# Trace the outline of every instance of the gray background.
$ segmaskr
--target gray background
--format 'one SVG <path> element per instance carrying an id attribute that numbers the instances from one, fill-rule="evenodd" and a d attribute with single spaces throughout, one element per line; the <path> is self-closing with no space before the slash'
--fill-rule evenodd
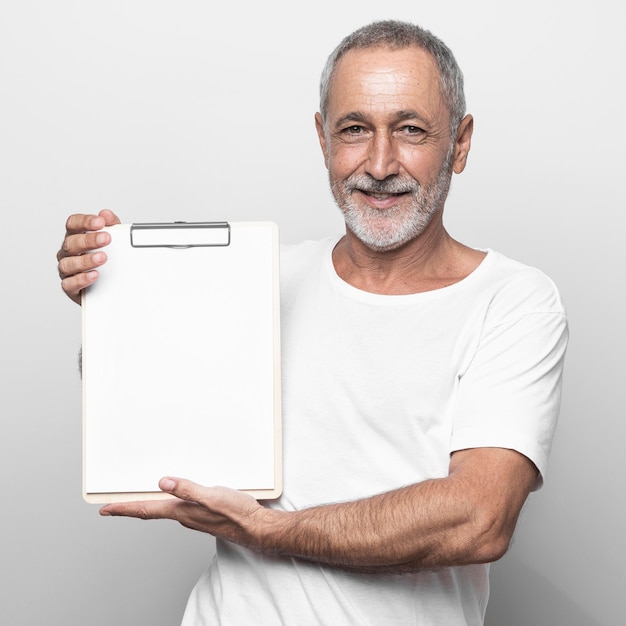
<path id="1" fill-rule="evenodd" d="M 451 234 L 473 246 L 491 247 L 543 269 L 558 283 L 570 314 L 571 332 L 561 419 L 545 489 L 530 497 L 508 556 L 493 566 L 493 588 L 488 620 L 489 626 L 591 626 L 623 623 L 625 525 L 622 448 L 625 433 L 621 382 L 624 378 L 624 253 L 621 247 L 624 209 L 624 21 L 618 0 L 497 2 L 493 0 L 421 2 L 405 1 L 219 3 L 154 1 L 1 1 L 0 8 L 0 270 L 2 274 L 0 461 L 4 483 L 1 520 L 0 625 L 172 625 L 178 623 L 188 592 L 212 554 L 212 539 L 170 523 L 103 518 L 81 499 L 81 443 L 80 384 L 75 364 L 80 342 L 80 310 L 60 293 L 54 258 L 69 213 L 112 208 L 126 221 L 228 219 L 269 219 L 279 223 L 284 241 L 293 242 L 340 231 L 341 220 L 331 201 L 313 124 L 318 76 L 327 54 L 345 33 L 375 18 L 407 18 L 430 28 L 451 46 L 465 72 L 469 110 L 475 115 L 475 137 L 467 171 L 455 179 L 445 218 Z"/>

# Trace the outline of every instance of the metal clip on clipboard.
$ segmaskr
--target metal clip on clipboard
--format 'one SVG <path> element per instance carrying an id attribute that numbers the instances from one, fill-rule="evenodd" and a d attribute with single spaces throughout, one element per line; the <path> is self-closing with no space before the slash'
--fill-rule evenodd
<path id="1" fill-rule="evenodd" d="M 135 223 L 130 226 L 130 238 L 131 246 L 137 248 L 165 247 L 180 248 L 226 246 L 230 245 L 230 224 L 226 222 L 175 222 L 171 223 Z"/>

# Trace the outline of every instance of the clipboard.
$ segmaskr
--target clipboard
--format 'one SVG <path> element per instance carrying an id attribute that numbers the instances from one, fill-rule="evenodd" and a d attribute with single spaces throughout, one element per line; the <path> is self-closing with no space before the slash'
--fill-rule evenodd
<path id="1" fill-rule="evenodd" d="M 83 498 L 91 503 L 168 498 L 156 485 L 162 476 L 180 476 L 205 485 L 220 485 L 242 490 L 259 499 L 277 498 L 282 490 L 279 261 L 278 228 L 272 222 L 173 222 L 108 226 L 112 241 L 107 248 L 108 259 L 97 281 L 82 295 L 83 475 Z"/>

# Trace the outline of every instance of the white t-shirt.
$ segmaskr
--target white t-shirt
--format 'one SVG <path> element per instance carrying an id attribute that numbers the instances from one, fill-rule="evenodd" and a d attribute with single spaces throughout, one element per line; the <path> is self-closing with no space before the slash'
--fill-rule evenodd
<path id="1" fill-rule="evenodd" d="M 559 407 L 562 366 L 567 337 L 565 312 L 555 285 L 542 273 L 490 250 L 475 272 L 452 286 L 419 294 L 391 296 L 373 294 L 356 289 L 336 276 L 331 257 L 336 238 L 285 247 L 281 253 L 281 325 L 283 362 L 284 494 L 269 506 L 289 510 L 364 497 L 428 479 L 447 476 L 451 451 L 475 447 L 513 448 L 532 459 L 543 478 Z M 216 558 L 194 588 L 184 617 L 183 625 L 362 625 L 477 626 L 483 623 L 489 588 L 487 565 L 462 566 L 403 574 L 355 574 L 289 558 L 267 557 L 218 539 Z"/>

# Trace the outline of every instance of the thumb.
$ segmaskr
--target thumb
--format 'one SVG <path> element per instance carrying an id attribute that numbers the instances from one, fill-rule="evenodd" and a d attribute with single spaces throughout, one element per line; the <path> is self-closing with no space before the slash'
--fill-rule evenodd
<path id="1" fill-rule="evenodd" d="M 159 487 L 162 491 L 166 492 L 171 493 L 176 489 L 176 480 L 170 477 L 163 477 L 159 482 Z"/>
<path id="2" fill-rule="evenodd" d="M 180 499 L 188 501 L 197 502 L 201 499 L 201 493 L 202 487 L 192 481 L 180 478 L 170 477 L 163 477 L 159 482 L 159 488 L 163 491 L 171 494 Z"/>

